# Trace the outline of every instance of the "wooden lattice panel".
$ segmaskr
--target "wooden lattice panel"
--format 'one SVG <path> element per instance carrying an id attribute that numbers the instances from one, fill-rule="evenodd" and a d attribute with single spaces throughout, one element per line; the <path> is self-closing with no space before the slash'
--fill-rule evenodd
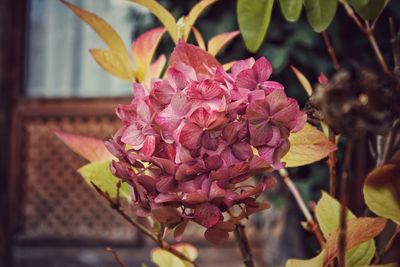
<path id="1" fill-rule="evenodd" d="M 87 162 L 68 149 L 62 142 L 55 137 L 53 130 L 56 129 L 68 132 L 93 136 L 105 139 L 110 137 L 118 127 L 118 121 L 115 116 L 101 116 L 36 116 L 23 119 L 22 136 L 23 144 L 21 148 L 24 180 L 22 178 L 24 196 L 23 201 L 23 238 L 87 239 L 103 239 L 117 241 L 131 241 L 135 239 L 136 233 L 129 224 L 118 216 L 109 206 L 80 176 L 75 170 Z"/>

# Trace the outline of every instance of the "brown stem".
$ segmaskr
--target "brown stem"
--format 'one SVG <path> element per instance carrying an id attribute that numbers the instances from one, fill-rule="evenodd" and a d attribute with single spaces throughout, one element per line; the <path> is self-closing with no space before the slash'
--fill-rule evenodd
<path id="1" fill-rule="evenodd" d="M 365 21 L 365 25 L 359 20 L 351 6 L 348 4 L 346 0 L 339 0 L 342 5 L 344 6 L 345 10 L 348 15 L 355 23 L 360 30 L 366 35 L 379 62 L 384 73 L 386 74 L 390 74 L 390 72 L 386 63 L 383 57 L 379 47 L 373 34 L 373 29 L 370 25 L 368 21 Z"/>
<path id="2" fill-rule="evenodd" d="M 119 265 L 121 267 L 127 267 L 127 266 L 120 258 L 116 251 L 115 251 L 109 247 L 107 247 L 106 250 L 110 252 L 113 256 L 115 260 Z"/>
<path id="3" fill-rule="evenodd" d="M 133 226 L 140 230 L 141 232 L 157 243 L 158 246 L 163 249 L 168 251 L 176 256 L 181 259 L 190 263 L 195 267 L 199 267 L 198 266 L 186 256 L 182 253 L 177 250 L 168 243 L 166 241 L 162 240 L 162 242 L 160 242 L 157 236 L 153 234 L 150 230 L 141 224 L 132 219 L 129 215 L 126 214 L 120 205 L 111 198 L 108 193 L 102 191 L 97 185 L 92 182 L 91 182 L 97 193 L 109 202 L 111 208 L 118 212 L 119 214 Z"/>
<path id="4" fill-rule="evenodd" d="M 296 186 L 290 178 L 287 171 L 284 168 L 279 170 L 279 172 L 284 182 L 291 192 L 304 216 L 305 216 L 309 230 L 314 234 L 318 241 L 322 249 L 325 245 L 325 241 L 318 225 L 313 218 L 305 203 Z"/>
<path id="5" fill-rule="evenodd" d="M 369 41 L 378 60 L 384 73 L 386 74 L 390 74 L 389 68 L 388 67 L 381 52 L 379 47 L 373 34 L 373 30 L 370 26 L 368 21 L 366 21 L 366 32 L 365 32 Z"/>
<path id="6" fill-rule="evenodd" d="M 388 253 L 391 249 L 393 246 L 395 239 L 399 236 L 400 232 L 400 227 L 398 224 L 396 228 L 396 229 L 392 236 L 391 237 L 388 241 L 384 248 L 383 252 L 381 256 L 382 257 Z"/>
<path id="7" fill-rule="evenodd" d="M 336 156 L 335 151 L 333 151 L 329 154 L 327 162 L 329 172 L 329 176 L 330 186 L 329 185 L 330 195 L 333 197 L 335 197 L 336 193 Z M 335 144 L 336 142 L 336 136 L 331 128 L 329 128 L 329 140 L 333 143 Z"/>
<path id="8" fill-rule="evenodd" d="M 341 178 L 340 189 L 340 201 L 341 205 L 340 216 L 339 232 L 338 247 L 338 267 L 345 267 L 345 254 L 346 242 L 347 220 L 347 213 L 348 193 L 348 189 L 349 171 L 351 159 L 352 144 L 352 140 L 348 140 L 347 142 L 345 156 L 343 169 Z"/>
<path id="9" fill-rule="evenodd" d="M 395 26 L 394 23 L 392 16 L 390 19 L 389 17 L 390 29 L 391 37 L 390 41 L 392 49 L 393 58 L 394 64 L 394 73 L 398 72 L 400 68 L 400 50 L 399 46 L 400 36 L 400 31 L 396 32 Z"/>
<path id="10" fill-rule="evenodd" d="M 245 231 L 245 226 L 241 224 L 237 224 L 235 229 L 234 232 L 235 237 L 239 245 L 240 250 L 242 255 L 244 265 L 247 267 L 255 267 L 253 260 L 253 258 L 248 240 Z"/>
<path id="11" fill-rule="evenodd" d="M 337 71 L 340 69 L 340 65 L 337 59 L 337 57 L 335 51 L 332 46 L 328 35 L 326 31 L 322 32 L 323 39 L 328 52 L 332 61 L 333 66 L 336 71 Z"/>

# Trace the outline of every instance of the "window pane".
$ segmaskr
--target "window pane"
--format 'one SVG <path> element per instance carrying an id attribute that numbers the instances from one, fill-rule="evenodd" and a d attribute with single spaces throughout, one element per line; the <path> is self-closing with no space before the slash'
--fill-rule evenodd
<path id="1" fill-rule="evenodd" d="M 29 32 L 27 52 L 28 56 L 27 69 L 26 95 L 30 97 L 81 97 L 122 96 L 131 94 L 131 87 L 129 83 L 110 75 L 102 70 L 91 57 L 88 51 L 89 48 L 106 48 L 106 46 L 93 30 L 83 22 L 65 6 L 60 1 L 50 0 L 30 0 L 29 20 Z M 138 7 L 126 2 L 115 0 L 76 0 L 71 2 L 95 13 L 102 17 L 116 29 L 128 47 L 130 46 L 132 33 L 138 24 L 132 18 L 130 14 L 134 11 L 138 13 Z M 147 12 L 140 8 L 139 12 Z"/>

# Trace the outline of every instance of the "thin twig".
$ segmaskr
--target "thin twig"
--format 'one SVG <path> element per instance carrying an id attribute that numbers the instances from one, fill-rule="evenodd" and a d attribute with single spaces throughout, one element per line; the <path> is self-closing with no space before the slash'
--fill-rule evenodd
<path id="1" fill-rule="evenodd" d="M 253 258 L 248 240 L 245 231 L 245 226 L 241 224 L 237 224 L 235 229 L 234 232 L 235 237 L 239 245 L 240 250 L 243 258 L 243 262 L 246 267 L 255 267 L 253 260 Z"/>
<path id="2" fill-rule="evenodd" d="M 347 213 L 348 193 L 348 189 L 349 171 L 351 160 L 351 155 L 353 143 L 351 139 L 347 141 L 345 156 L 343 169 L 341 178 L 340 189 L 340 202 L 341 206 L 340 215 L 339 234 L 338 245 L 338 267 L 345 267 L 345 254 L 346 242 L 347 220 Z"/>
<path id="3" fill-rule="evenodd" d="M 393 72 L 395 73 L 399 71 L 400 67 L 400 49 L 399 45 L 400 39 L 400 31 L 396 31 L 394 23 L 392 16 L 390 19 L 389 17 L 390 29 L 391 37 L 390 41 L 392 49 L 393 58 L 394 64 L 394 68 Z"/>
<path id="4" fill-rule="evenodd" d="M 324 42 L 331 59 L 334 68 L 337 72 L 340 68 L 340 65 L 337 59 L 337 57 L 335 51 L 332 46 L 328 35 L 326 31 L 323 31 L 322 34 Z"/>
<path id="5" fill-rule="evenodd" d="M 109 247 L 107 247 L 106 250 L 110 252 L 113 256 L 115 260 L 119 265 L 121 267 L 127 267 L 127 266 L 120 258 L 116 251 L 115 251 Z"/>
<path id="6" fill-rule="evenodd" d="M 111 208 L 118 212 L 119 214 L 133 226 L 139 229 L 140 231 L 151 239 L 159 245 L 159 247 L 173 254 L 179 258 L 190 263 L 195 267 L 198 267 L 195 262 L 192 261 L 186 256 L 182 253 L 177 250 L 168 243 L 166 241 L 162 240 L 162 242 L 159 242 L 158 237 L 155 235 L 147 228 L 141 224 L 132 219 L 129 215 L 126 214 L 120 205 L 113 201 L 113 200 L 109 195 L 108 193 L 102 191 L 97 185 L 92 182 L 91 182 L 97 193 L 109 202 Z"/>
<path id="7" fill-rule="evenodd" d="M 365 33 L 366 31 L 366 29 L 360 20 L 359 20 L 351 6 L 348 4 L 346 0 L 339 0 L 339 2 L 343 5 L 345 10 L 348 15 L 355 23 L 358 28 Z"/>
<path id="8" fill-rule="evenodd" d="M 390 72 L 388 67 L 381 52 L 379 47 L 373 34 L 373 30 L 370 26 L 369 22 L 367 20 L 366 23 L 366 34 L 369 41 L 378 60 L 384 73 L 386 74 L 390 74 Z"/>
<path id="9" fill-rule="evenodd" d="M 373 263 L 375 265 L 380 263 L 380 262 L 383 258 L 392 248 L 394 244 L 394 242 L 399 235 L 400 233 L 400 226 L 397 225 L 395 231 L 386 244 L 379 253 L 378 252 Z"/>
<path id="10" fill-rule="evenodd" d="M 320 245 L 322 249 L 325 245 L 325 241 L 318 225 L 313 218 L 304 201 L 297 188 L 293 182 L 290 178 L 287 171 L 284 168 L 279 170 L 279 172 L 282 177 L 284 182 L 291 192 L 304 216 L 305 216 L 309 230 L 314 234 L 320 244 Z"/>

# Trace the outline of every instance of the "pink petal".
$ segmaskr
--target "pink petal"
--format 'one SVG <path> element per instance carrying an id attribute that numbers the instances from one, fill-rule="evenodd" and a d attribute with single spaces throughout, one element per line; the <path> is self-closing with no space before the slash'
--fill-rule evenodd
<path id="1" fill-rule="evenodd" d="M 257 87 L 257 78 L 256 73 L 251 69 L 247 69 L 249 70 L 245 70 L 239 73 L 236 80 L 236 87 L 239 89 L 255 90 Z"/>
<path id="2" fill-rule="evenodd" d="M 208 202 L 208 197 L 202 193 L 200 192 L 194 192 L 186 195 L 183 200 L 185 203 L 186 204 L 190 205 L 194 205 L 206 202 L 207 200 Z"/>
<path id="3" fill-rule="evenodd" d="M 156 184 L 156 188 L 159 192 L 163 193 L 172 192 L 176 190 L 177 188 L 177 183 L 174 178 L 173 176 L 167 176 L 167 177 L 160 179 Z"/>
<path id="4" fill-rule="evenodd" d="M 211 228 L 207 229 L 204 235 L 207 240 L 212 243 L 217 245 L 221 244 L 229 239 L 229 232 L 216 228 Z"/>
<path id="5" fill-rule="evenodd" d="M 182 198 L 175 194 L 171 194 L 159 193 L 155 199 L 154 198 L 155 203 L 164 203 L 180 201 L 181 199 Z"/>
<path id="6" fill-rule="evenodd" d="M 268 94 L 275 90 L 284 90 L 284 86 L 280 83 L 273 81 L 266 81 L 261 84 L 261 88 Z"/>
<path id="7" fill-rule="evenodd" d="M 307 121 L 307 114 L 303 112 L 299 112 L 296 119 L 289 124 L 292 133 L 293 132 L 297 132 L 301 130 L 305 125 Z"/>
<path id="8" fill-rule="evenodd" d="M 167 77 L 170 84 L 173 88 L 177 90 L 181 90 L 185 88 L 189 83 L 185 74 L 181 71 L 173 67 L 168 69 Z"/>
<path id="9" fill-rule="evenodd" d="M 254 125 L 255 124 L 249 124 L 250 138 L 250 144 L 254 146 L 262 146 L 268 143 L 271 139 L 273 135 L 273 129 L 272 125 L 267 121 L 265 122 Z"/>
<path id="10" fill-rule="evenodd" d="M 164 223 L 170 228 L 174 227 L 182 221 L 182 217 L 180 212 L 175 208 L 166 206 L 162 206 L 154 209 L 152 209 L 151 214 L 153 218 L 157 221 L 161 223 Z"/>
<path id="11" fill-rule="evenodd" d="M 194 212 L 194 220 L 205 227 L 209 228 L 213 226 L 219 222 L 221 220 L 222 214 L 219 208 L 216 206 L 212 204 L 208 203 L 205 203 L 195 207 Z"/>
<path id="12" fill-rule="evenodd" d="M 141 153 L 142 153 L 146 156 L 150 156 L 154 153 L 156 145 L 156 136 L 147 136 L 145 139 L 145 140 L 141 149 L 140 148 Z"/>
<path id="13" fill-rule="evenodd" d="M 201 138 L 201 144 L 205 149 L 214 151 L 217 150 L 218 146 L 218 139 L 212 137 L 212 133 L 209 132 L 211 131 L 205 131 Z"/>
<path id="14" fill-rule="evenodd" d="M 182 240 L 183 234 L 189 221 L 188 219 L 184 219 L 181 223 L 180 222 L 176 228 L 175 228 L 173 236 L 175 241 L 180 242 Z"/>
<path id="15" fill-rule="evenodd" d="M 201 137 L 203 133 L 203 129 L 197 125 L 193 123 L 187 123 L 182 129 L 180 133 L 179 140 L 182 145 L 190 149 L 195 149 L 200 147 Z"/>
<path id="16" fill-rule="evenodd" d="M 208 157 L 206 161 L 206 167 L 211 170 L 215 170 L 219 168 L 223 165 L 223 162 L 220 156 L 218 155 L 214 155 L 209 157 Z"/>
<path id="17" fill-rule="evenodd" d="M 320 74 L 318 78 L 318 82 L 321 84 L 323 84 L 323 85 L 328 83 L 329 81 L 325 74 L 322 72 L 320 72 Z"/>
<path id="18" fill-rule="evenodd" d="M 239 142 L 241 143 L 237 143 L 232 146 L 232 151 L 235 157 L 239 159 L 240 160 L 246 161 L 250 159 L 253 155 L 253 152 L 251 147 L 248 143 L 244 142 Z"/>
<path id="19" fill-rule="evenodd" d="M 179 91 L 172 97 L 171 101 L 171 105 L 172 109 L 175 113 L 176 114 L 182 117 L 183 116 L 184 116 L 189 112 L 190 108 L 190 104 L 187 98 L 184 93 L 183 93 Z"/>
<path id="20" fill-rule="evenodd" d="M 222 95 L 223 91 L 220 87 L 220 84 L 216 82 L 214 82 L 210 80 L 203 80 L 198 86 L 198 90 L 200 90 L 203 99 L 208 100 Z"/>
<path id="21" fill-rule="evenodd" d="M 231 72 L 234 77 L 235 77 L 241 72 L 244 70 L 249 69 L 253 66 L 255 62 L 254 58 L 250 58 L 245 60 L 241 60 L 234 62 L 234 63 L 231 68 Z"/>
<path id="22" fill-rule="evenodd" d="M 224 198 L 226 193 L 225 190 L 224 190 L 218 186 L 218 184 L 214 181 L 213 181 L 210 188 L 209 193 L 209 199 L 212 200 L 216 199 L 217 198 Z"/>
<path id="23" fill-rule="evenodd" d="M 266 98 L 266 102 L 268 102 L 270 110 L 270 114 L 274 114 L 276 113 L 287 106 L 287 97 L 284 91 L 282 90 L 276 90 L 267 95 Z"/>
<path id="24" fill-rule="evenodd" d="M 268 60 L 264 57 L 261 57 L 255 62 L 252 68 L 256 74 L 258 83 L 261 83 L 269 79 L 269 78 L 272 73 L 272 66 Z"/>
<path id="25" fill-rule="evenodd" d="M 267 101 L 263 100 L 258 100 L 254 102 L 249 104 L 247 108 L 246 114 L 248 119 L 250 123 L 255 124 L 262 122 L 264 122 L 268 120 L 270 116 L 269 108 L 269 104 Z"/>
<path id="26" fill-rule="evenodd" d="M 141 130 L 139 130 L 135 124 L 133 124 L 131 125 L 125 129 L 122 135 L 121 140 L 124 143 L 132 146 L 136 150 L 141 148 L 145 139 L 144 135 L 143 135 Z"/>

